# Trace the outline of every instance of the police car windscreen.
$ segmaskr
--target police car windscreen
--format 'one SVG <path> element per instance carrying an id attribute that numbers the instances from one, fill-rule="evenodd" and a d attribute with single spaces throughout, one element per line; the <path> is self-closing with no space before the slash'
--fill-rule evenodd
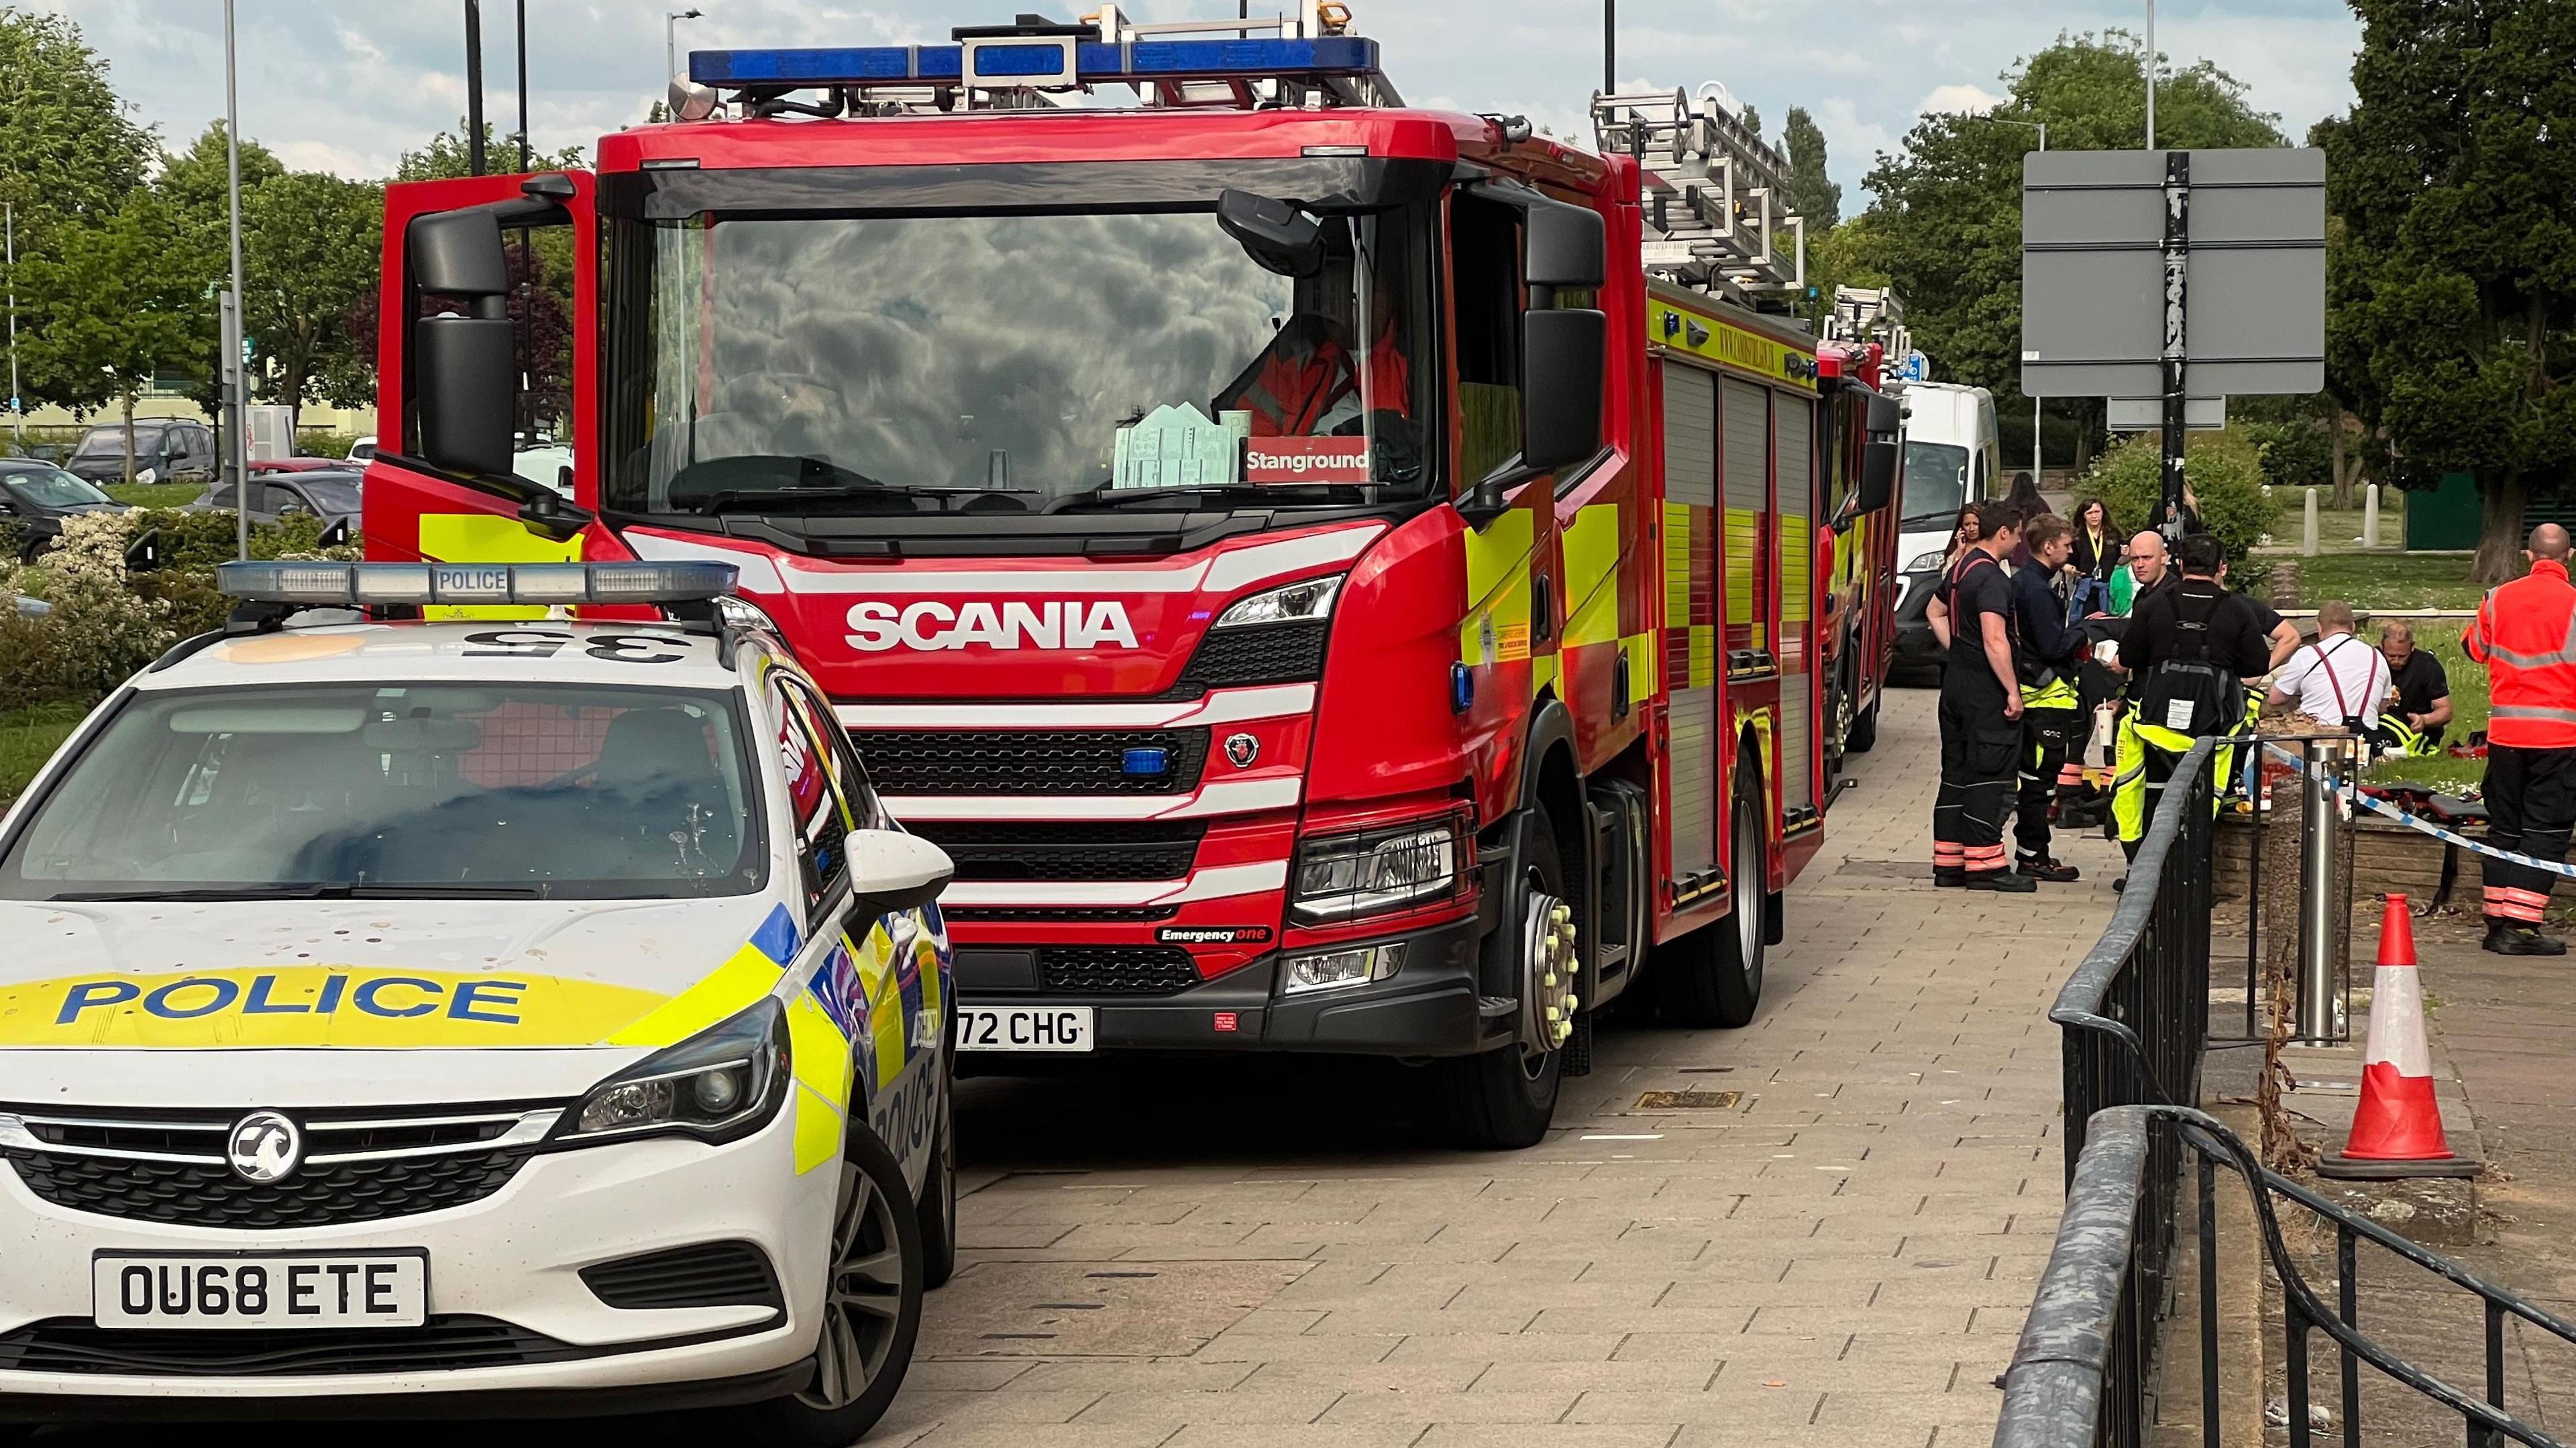
<path id="1" fill-rule="evenodd" d="M 569 685 L 428 683 L 279 686 L 142 693 L 131 697 L 44 798 L 0 865 L 0 896 L 25 899 L 203 894 L 256 897 L 348 894 L 608 899 L 748 894 L 766 879 L 756 780 L 736 704 L 718 692 Z"/>
<path id="2" fill-rule="evenodd" d="M 1413 495 L 1432 485 L 1421 419 L 1435 417 L 1429 211 L 1418 206 L 1322 218 L 1323 247 L 1311 275 L 1280 275 L 1221 227 L 1210 211 L 1028 215 L 759 217 L 619 222 L 611 258 L 610 510 L 638 514 L 1027 514 L 1175 488 L 1265 487 L 1272 502 L 1294 503 L 1298 486 L 1368 486 Z"/>

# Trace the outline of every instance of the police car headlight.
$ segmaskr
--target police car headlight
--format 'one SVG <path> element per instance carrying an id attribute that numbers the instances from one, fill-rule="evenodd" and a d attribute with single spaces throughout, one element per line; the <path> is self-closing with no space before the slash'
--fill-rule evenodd
<path id="1" fill-rule="evenodd" d="M 1240 600 L 1227 608 L 1211 627 L 1221 629 L 1276 623 L 1321 621 L 1329 618 L 1343 578 L 1338 575 L 1319 579 L 1311 579 L 1262 592 Z"/>
<path id="2" fill-rule="evenodd" d="M 1933 572 L 1938 571 L 1943 565 L 1947 557 L 1946 551 L 1937 549 L 1919 554 L 1906 564 L 1902 571 L 1908 573 Z"/>
<path id="3" fill-rule="evenodd" d="M 1398 828 L 1308 839 L 1300 844 L 1292 885 L 1291 914 L 1306 921 L 1336 920 L 1409 907 L 1455 894 L 1461 879 L 1462 838 L 1459 819 L 1454 817 L 1434 822 L 1409 824 Z"/>
<path id="4" fill-rule="evenodd" d="M 783 1007 L 773 997 L 691 1039 L 652 1056 L 594 1088 L 558 1130 L 556 1140 L 569 1146 L 650 1134 L 680 1133 L 722 1143 L 752 1133 L 774 1116 L 785 1097 L 790 1065 L 788 1028 Z"/>

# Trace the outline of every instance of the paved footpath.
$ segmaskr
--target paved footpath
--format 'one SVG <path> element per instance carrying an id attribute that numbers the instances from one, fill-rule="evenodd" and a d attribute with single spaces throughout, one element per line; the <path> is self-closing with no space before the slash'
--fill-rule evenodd
<path id="1" fill-rule="evenodd" d="M 962 1093 L 964 1265 L 928 1304 L 920 1362 L 872 1443 L 1029 1448 L 1448 1445 L 1967 1445 L 1990 1439 L 2004 1367 L 2050 1244 L 2060 1206 L 2059 1046 L 2045 1007 L 2109 916 L 2117 853 L 2095 836 L 2060 848 L 2088 878 L 2035 896 L 1977 896 L 1931 889 L 1927 827 L 1936 767 L 1930 692 L 1893 693 L 1879 744 L 1830 818 L 1826 848 L 1793 891 L 1758 1022 L 1741 1032 L 1605 1027 L 1592 1076 L 1571 1082 L 1549 1141 L 1521 1154 L 1465 1154 L 1420 1145 L 1401 1067 L 1267 1063 L 1126 1070 L 1071 1079 L 970 1081 Z M 1697 1091 L 1726 1104 L 1666 1112 L 1637 1109 L 1644 1091 Z"/>

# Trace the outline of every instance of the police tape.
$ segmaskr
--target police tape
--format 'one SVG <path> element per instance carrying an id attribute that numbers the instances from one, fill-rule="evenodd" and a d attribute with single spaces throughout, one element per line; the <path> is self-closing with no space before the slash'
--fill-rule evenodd
<path id="1" fill-rule="evenodd" d="M 2323 786 L 2329 793 L 2348 796 L 2352 802 L 2399 824 L 2481 857 L 2494 858 L 2561 877 L 2576 878 L 2576 865 L 2546 861 L 2472 840 L 2401 807 L 2362 793 L 2356 786 L 2346 784 L 2329 776 Z M 2307 765 L 2297 756 L 2267 742 L 2263 751 L 2304 774 Z"/>

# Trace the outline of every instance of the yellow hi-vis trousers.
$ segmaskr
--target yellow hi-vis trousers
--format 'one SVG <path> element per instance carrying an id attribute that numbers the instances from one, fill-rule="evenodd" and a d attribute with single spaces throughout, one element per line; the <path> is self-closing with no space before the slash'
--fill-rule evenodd
<path id="1" fill-rule="evenodd" d="M 2116 738 L 2112 814 L 2119 841 L 2132 852 L 2142 839 L 2174 767 L 2193 744 L 2193 736 L 2142 723 L 2133 712 L 2122 715 Z M 2240 746 L 2232 743 L 2216 751 L 2216 789 L 2222 793 L 2234 773 Z"/>

